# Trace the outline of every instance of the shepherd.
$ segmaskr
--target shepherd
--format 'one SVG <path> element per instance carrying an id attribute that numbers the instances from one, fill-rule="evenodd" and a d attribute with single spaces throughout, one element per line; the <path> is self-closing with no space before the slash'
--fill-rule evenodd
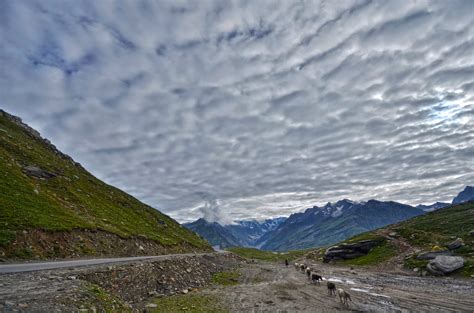
<path id="1" fill-rule="evenodd" d="M 285 266 L 288 267 L 289 263 L 287 259 L 285 259 Z"/>

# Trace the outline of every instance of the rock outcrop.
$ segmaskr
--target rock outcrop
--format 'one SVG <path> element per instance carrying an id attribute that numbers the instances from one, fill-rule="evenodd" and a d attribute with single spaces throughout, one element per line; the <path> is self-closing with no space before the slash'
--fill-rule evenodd
<path id="1" fill-rule="evenodd" d="M 31 177 L 47 179 L 49 179 L 57 176 L 56 174 L 45 170 L 38 167 L 36 166 L 30 165 L 25 167 L 24 166 L 23 170 L 25 173 L 27 175 Z"/>
<path id="2" fill-rule="evenodd" d="M 442 255 L 447 256 L 452 256 L 453 254 L 451 251 L 447 250 L 443 250 L 439 251 L 428 251 L 419 253 L 416 258 L 419 260 L 430 260 L 434 259 L 438 256 Z"/>
<path id="3" fill-rule="evenodd" d="M 448 274 L 463 267 L 464 265 L 464 258 L 457 256 L 452 256 L 438 255 L 428 263 L 427 268 L 429 272 L 435 275 L 439 275 L 439 276 Z"/>
<path id="4" fill-rule="evenodd" d="M 350 259 L 366 255 L 371 249 L 381 242 L 381 240 L 364 240 L 359 242 L 351 243 L 345 243 L 335 246 L 329 247 L 326 251 L 323 258 L 323 262 L 327 263 L 335 260 Z"/>

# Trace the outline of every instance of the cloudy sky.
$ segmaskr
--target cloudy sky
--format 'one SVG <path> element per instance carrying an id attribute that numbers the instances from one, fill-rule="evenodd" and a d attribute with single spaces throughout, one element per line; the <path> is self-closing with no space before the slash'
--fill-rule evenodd
<path id="1" fill-rule="evenodd" d="M 182 222 L 202 217 L 227 222 L 234 219 L 281 216 L 315 205 L 344 198 L 394 200 L 410 204 L 450 201 L 465 186 L 474 182 L 474 1 L 131 1 L 23 1 L 5 0 L 0 2 L 0 108 L 19 116 L 101 179 L 124 190 Z"/>

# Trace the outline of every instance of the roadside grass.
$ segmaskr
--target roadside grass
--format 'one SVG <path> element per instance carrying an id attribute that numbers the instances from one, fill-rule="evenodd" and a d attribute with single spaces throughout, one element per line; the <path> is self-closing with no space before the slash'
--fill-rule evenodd
<path id="1" fill-rule="evenodd" d="M 344 260 L 341 263 L 348 265 L 354 265 L 365 266 L 376 265 L 388 260 L 394 256 L 395 256 L 397 252 L 395 247 L 388 242 L 384 240 L 378 245 L 371 249 L 367 255 L 352 259 Z"/>
<path id="2" fill-rule="evenodd" d="M 207 295 L 186 294 L 184 295 L 180 295 L 161 297 L 154 300 L 153 303 L 157 305 L 157 307 L 150 311 L 153 312 L 164 312 L 168 313 L 181 312 L 204 313 L 219 313 L 230 312 L 221 301 L 215 297 Z"/>
<path id="3" fill-rule="evenodd" d="M 128 307 L 118 298 L 110 294 L 99 286 L 95 284 L 89 283 L 85 286 L 84 292 L 88 299 L 83 299 L 84 303 L 80 306 L 91 312 L 95 312 L 97 311 L 110 313 L 115 312 L 132 312 L 132 310 Z"/>
<path id="4" fill-rule="evenodd" d="M 419 260 L 415 258 L 411 257 L 413 258 L 409 258 L 404 261 L 404 265 L 405 267 L 410 269 L 419 268 L 426 268 L 426 266 L 428 263 L 428 261 L 426 260 Z"/>
<path id="5" fill-rule="evenodd" d="M 224 272 L 220 272 L 213 275 L 213 283 L 220 285 L 227 286 L 233 285 L 237 285 L 239 282 L 238 280 L 240 276 L 240 273 L 235 271 L 230 272 L 226 271 Z"/>
<path id="6" fill-rule="evenodd" d="M 255 248 L 233 247 L 227 249 L 227 250 L 240 256 L 247 259 L 252 259 L 273 262 L 283 262 L 286 260 L 290 261 L 298 258 L 302 257 L 314 249 L 300 250 L 295 250 L 284 252 L 277 252 L 260 250 Z"/>
<path id="7" fill-rule="evenodd" d="M 68 231 L 74 229 L 99 229 L 116 234 L 124 238 L 136 236 L 141 236 L 155 241 L 166 246 L 184 243 L 197 248 L 210 249 L 208 243 L 167 216 L 144 204 L 128 194 L 97 179 L 78 164 L 65 156 L 57 153 L 53 148 L 27 131 L 0 112 L 0 248 L 9 246 L 16 237 L 16 233 L 23 230 L 38 229 L 49 231 Z M 23 168 L 30 165 L 36 166 L 57 176 L 46 179 L 33 178 L 25 174 Z"/>

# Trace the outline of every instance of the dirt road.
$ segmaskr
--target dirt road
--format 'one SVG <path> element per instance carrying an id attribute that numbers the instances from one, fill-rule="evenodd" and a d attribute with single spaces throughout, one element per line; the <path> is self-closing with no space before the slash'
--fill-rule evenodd
<path id="1" fill-rule="evenodd" d="M 298 271 L 292 266 L 286 268 L 281 264 L 255 263 L 241 268 L 242 276 L 242 284 L 226 287 L 214 287 L 204 292 L 223 300 L 230 308 L 232 312 L 328 312 L 343 311 L 398 312 L 474 312 L 474 280 L 461 279 L 407 276 L 372 272 L 360 269 L 352 270 L 346 268 L 317 264 L 318 270 L 326 280 L 334 281 L 338 289 L 343 288 L 351 294 L 352 300 L 347 307 L 342 305 L 336 297 L 328 295 L 325 281 L 319 286 L 310 283 L 305 274 Z"/>

